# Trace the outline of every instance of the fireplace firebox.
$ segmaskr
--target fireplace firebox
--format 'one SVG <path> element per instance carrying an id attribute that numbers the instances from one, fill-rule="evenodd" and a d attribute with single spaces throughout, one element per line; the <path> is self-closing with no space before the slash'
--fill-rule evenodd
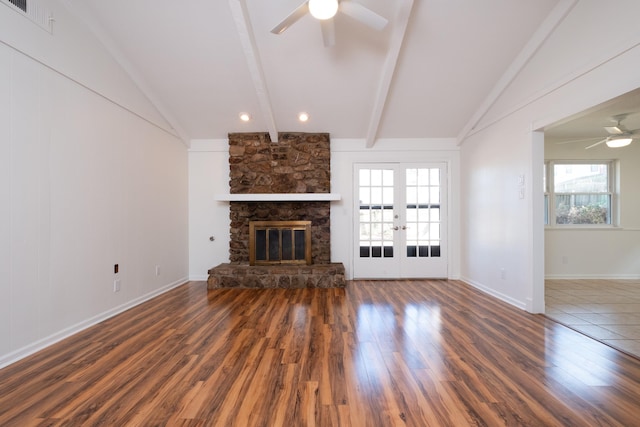
<path id="1" fill-rule="evenodd" d="M 312 260 L 311 253 L 311 221 L 249 221 L 249 265 L 298 264 L 305 264 L 310 265 Z"/>

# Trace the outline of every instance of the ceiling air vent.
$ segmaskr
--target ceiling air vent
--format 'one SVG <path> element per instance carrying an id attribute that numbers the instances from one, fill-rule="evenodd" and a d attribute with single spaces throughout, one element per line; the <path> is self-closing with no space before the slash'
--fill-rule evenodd
<path id="1" fill-rule="evenodd" d="M 22 11 L 26 13 L 27 11 L 27 4 L 26 0 L 9 0 L 9 4 L 10 3 L 22 10 Z"/>
<path id="2" fill-rule="evenodd" d="M 45 8 L 40 3 L 44 0 L 0 0 L 0 2 L 10 7 L 10 8 L 26 17 L 39 26 L 48 32 L 52 34 L 53 17 L 52 13 Z"/>

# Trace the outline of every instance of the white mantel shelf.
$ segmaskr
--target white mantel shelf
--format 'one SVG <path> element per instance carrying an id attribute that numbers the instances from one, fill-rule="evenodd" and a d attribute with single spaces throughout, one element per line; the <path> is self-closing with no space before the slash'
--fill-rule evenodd
<path id="1" fill-rule="evenodd" d="M 216 194 L 213 198 L 217 201 L 230 201 L 249 202 L 272 201 L 336 201 L 341 199 L 340 194 L 332 193 L 280 193 L 268 194 L 262 193 L 260 194 Z"/>

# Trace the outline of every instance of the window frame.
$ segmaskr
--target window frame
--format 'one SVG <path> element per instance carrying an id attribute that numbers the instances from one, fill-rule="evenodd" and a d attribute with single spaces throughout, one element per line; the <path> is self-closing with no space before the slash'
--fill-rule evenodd
<path id="1" fill-rule="evenodd" d="M 604 228 L 608 229 L 617 227 L 619 215 L 617 180 L 618 174 L 618 166 L 616 160 L 594 159 L 579 160 L 573 159 L 549 159 L 544 161 L 543 186 L 544 184 L 545 228 L 566 229 L 600 229 Z M 608 195 L 610 202 L 610 207 L 608 215 L 609 219 L 609 223 L 594 224 L 556 224 L 556 195 Z M 554 166 L 559 165 L 606 165 L 608 170 L 607 181 L 608 192 L 555 193 L 555 187 Z"/>

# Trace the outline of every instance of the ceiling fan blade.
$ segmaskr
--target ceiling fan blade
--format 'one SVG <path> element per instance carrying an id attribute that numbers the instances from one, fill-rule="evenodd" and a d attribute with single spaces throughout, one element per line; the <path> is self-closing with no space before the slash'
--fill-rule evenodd
<path id="1" fill-rule="evenodd" d="M 604 139 L 599 141 L 593 144 L 586 147 L 585 148 L 585 149 L 589 149 L 599 145 L 608 141 L 609 139 L 610 138 L 606 138 Z"/>
<path id="2" fill-rule="evenodd" d="M 620 135 L 625 133 L 625 130 L 621 127 L 623 126 L 617 125 L 619 126 L 605 126 L 604 128 L 609 134 L 614 135 Z"/>
<path id="3" fill-rule="evenodd" d="M 600 137 L 591 137 L 593 138 L 575 139 L 571 140 L 561 141 L 556 142 L 556 145 L 561 145 L 578 142 L 589 141 L 593 140 L 600 139 Z"/>
<path id="4" fill-rule="evenodd" d="M 305 1 L 299 6 L 281 22 L 271 30 L 271 33 L 276 34 L 281 34 L 300 19 L 308 13 L 308 1 L 309 0 Z"/>
<path id="5" fill-rule="evenodd" d="M 329 19 L 323 20 L 320 21 L 323 39 L 324 45 L 326 47 L 331 47 L 335 45 L 335 28 L 334 19 L 333 18 Z"/>
<path id="6" fill-rule="evenodd" d="M 388 24 L 388 20 L 362 5 L 352 1 L 344 0 L 339 3 L 339 7 L 341 12 L 350 17 L 376 30 L 381 30 Z"/>

